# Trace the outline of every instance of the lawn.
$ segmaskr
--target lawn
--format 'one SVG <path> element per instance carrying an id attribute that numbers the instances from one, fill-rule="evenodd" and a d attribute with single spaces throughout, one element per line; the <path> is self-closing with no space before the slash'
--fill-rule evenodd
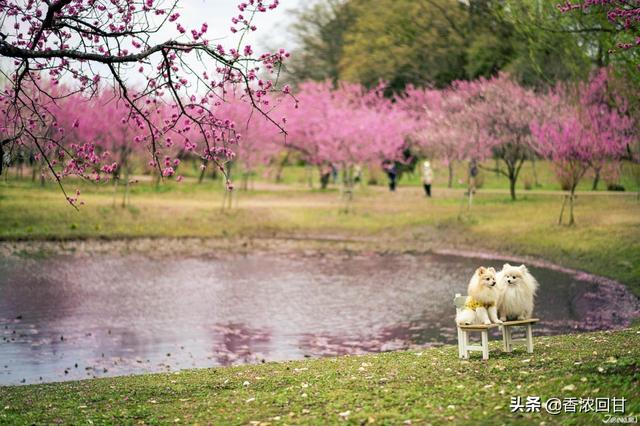
<path id="1" fill-rule="evenodd" d="M 624 415 L 638 415 L 640 411 L 640 327 L 618 331 L 535 338 L 535 354 L 529 354 L 518 348 L 511 354 L 500 353 L 498 341 L 491 344 L 491 360 L 484 362 L 477 355 L 468 361 L 458 360 L 455 346 L 400 352 L 196 370 L 159 374 L 13 387 L 0 387 L 0 424 L 157 424 L 176 423 L 199 424 L 321 424 L 344 422 L 350 424 L 441 424 L 452 422 L 467 424 L 599 424 L 606 417 L 604 412 L 547 414 L 544 404 L 537 413 L 511 412 L 511 397 L 540 397 L 543 403 L 552 398 L 567 399 L 626 398 Z"/>
<path id="2" fill-rule="evenodd" d="M 528 190 L 561 190 L 560 186 L 553 171 L 551 164 L 546 161 L 538 161 L 534 164 L 528 160 L 521 169 L 518 181 L 517 190 L 524 194 Z M 318 188 L 319 177 L 318 169 L 314 167 L 288 165 L 283 170 L 281 177 L 281 183 L 303 185 L 308 186 L 310 181 Z M 637 167 L 628 162 L 624 162 L 619 176 L 615 179 L 602 175 L 597 190 L 602 191 L 606 190 L 608 179 L 623 186 L 627 192 L 636 192 L 640 190 L 640 183 L 637 179 Z M 508 189 L 508 181 L 506 176 L 490 171 L 496 167 L 495 161 L 484 161 L 480 170 L 479 184 L 485 189 Z M 467 183 L 468 163 L 456 162 L 453 165 L 452 188 L 466 188 Z M 434 187 L 441 188 L 448 186 L 448 167 L 439 160 L 433 160 L 434 174 Z M 266 180 L 274 180 L 276 173 L 276 167 L 260 167 L 250 173 L 251 181 L 262 182 Z M 419 162 L 413 173 L 403 173 L 400 179 L 400 186 L 421 186 L 420 166 Z M 364 167 L 363 172 L 363 181 L 375 180 L 380 185 L 386 184 L 387 180 L 383 172 L 377 167 L 369 168 Z M 187 177 L 198 177 L 200 173 L 199 162 L 187 162 L 178 172 Z M 579 184 L 578 190 L 591 190 L 593 185 L 594 173 L 589 171 Z M 232 169 L 233 178 L 240 187 L 242 184 L 244 171 L 241 166 Z M 146 170 L 143 166 L 139 166 L 135 169 L 140 173 Z M 210 180 L 210 168 L 206 175 L 206 180 Z"/>
<path id="3" fill-rule="evenodd" d="M 46 256 L 59 241 L 150 241 L 145 249 L 169 253 L 184 249 L 180 242 L 193 238 L 214 241 L 221 250 L 252 249 L 262 241 L 295 242 L 295 249 L 376 251 L 381 252 L 426 252 L 444 248 L 483 251 L 542 259 L 620 280 L 640 296 L 640 203 L 634 193 L 591 192 L 583 185 L 576 204 L 576 227 L 558 226 L 557 219 L 563 196 L 551 182 L 548 168 L 540 167 L 541 187 L 529 191 L 519 188 L 519 201 L 510 201 L 505 179 L 487 178 L 469 210 L 461 183 L 448 190 L 439 180 L 433 199 L 425 199 L 416 176 L 405 181 L 396 193 L 389 193 L 384 186 L 358 186 L 347 213 L 338 187 L 323 190 L 307 188 L 303 167 L 285 169 L 285 183 L 275 184 L 260 177 L 253 191 L 233 191 L 233 209 L 222 209 L 224 194 L 221 182 L 207 179 L 200 185 L 190 176 L 182 183 L 166 182 L 158 187 L 143 177 L 131 189 L 130 203 L 122 208 L 122 184 L 115 193 L 113 184 L 98 185 L 70 180 L 65 185 L 71 191 L 80 190 L 83 204 L 77 211 L 67 204 L 57 186 L 11 177 L 0 182 L 0 249 L 27 256 Z M 0 424 L 60 423 L 65 424 L 164 424 L 170 422 L 194 424 L 322 424 L 343 421 L 353 424 L 439 424 L 449 421 L 472 424 L 530 423 L 563 424 L 601 423 L 603 413 L 550 414 L 510 412 L 510 397 L 570 398 L 626 397 L 626 415 L 640 413 L 639 389 L 640 327 L 621 331 L 536 338 L 536 353 L 501 354 L 495 341 L 489 362 L 458 360 L 456 347 L 289 362 L 17 387 L 0 387 Z"/>

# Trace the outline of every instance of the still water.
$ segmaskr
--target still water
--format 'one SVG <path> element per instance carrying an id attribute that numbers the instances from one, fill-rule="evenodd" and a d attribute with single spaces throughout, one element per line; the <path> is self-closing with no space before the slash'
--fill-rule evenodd
<path id="1" fill-rule="evenodd" d="M 467 282 L 478 265 L 501 267 L 502 261 L 439 255 L 398 255 L 318 256 L 254 254 L 247 256 L 156 259 L 143 256 L 57 256 L 39 260 L 14 257 L 0 258 L 0 385 L 45 382 L 235 364 L 343 354 L 357 354 L 455 342 L 453 295 L 466 292 Z M 618 284 L 544 268 L 529 267 L 541 284 L 535 315 L 543 319 L 536 334 L 550 334 L 626 326 L 639 313 L 639 300 Z"/>

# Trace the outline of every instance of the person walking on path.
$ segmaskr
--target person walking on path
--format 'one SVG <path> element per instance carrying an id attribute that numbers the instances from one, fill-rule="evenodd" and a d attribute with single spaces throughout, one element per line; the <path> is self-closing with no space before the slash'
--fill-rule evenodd
<path id="1" fill-rule="evenodd" d="M 430 163 L 428 160 L 424 160 L 422 168 L 422 179 L 426 197 L 431 197 L 431 190 L 433 179 L 433 171 Z"/>
<path id="2" fill-rule="evenodd" d="M 383 168 L 388 176 L 389 182 L 389 188 L 391 192 L 394 192 L 396 188 L 397 178 L 397 170 L 394 162 L 386 159 L 383 163 Z"/>

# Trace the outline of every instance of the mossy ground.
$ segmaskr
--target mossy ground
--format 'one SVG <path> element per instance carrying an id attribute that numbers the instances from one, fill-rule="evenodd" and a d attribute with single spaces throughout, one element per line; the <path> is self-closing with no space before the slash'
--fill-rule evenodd
<path id="1" fill-rule="evenodd" d="M 459 360 L 455 346 L 410 351 L 209 369 L 193 370 L 170 373 L 13 387 L 0 387 L 0 424 L 158 424 L 175 423 L 198 424 L 366 424 L 443 424 L 453 422 L 461 424 L 601 424 L 605 413 L 547 414 L 543 406 L 540 413 L 510 412 L 511 397 L 539 396 L 543 402 L 551 398 L 627 398 L 625 415 L 638 415 L 640 411 L 640 328 L 634 327 L 627 330 L 535 338 L 535 353 L 529 354 L 519 348 L 510 354 L 502 353 L 498 342 L 492 342 L 490 360 L 482 361 L 476 353 L 470 361 Z"/>

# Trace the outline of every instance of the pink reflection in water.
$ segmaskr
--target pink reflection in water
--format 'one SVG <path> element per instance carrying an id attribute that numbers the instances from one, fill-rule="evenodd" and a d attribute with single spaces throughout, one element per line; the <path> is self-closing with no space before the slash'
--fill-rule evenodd
<path id="1" fill-rule="evenodd" d="M 40 260 L 13 257 L 0 260 L 0 385 L 65 380 L 242 363 L 292 359 L 315 356 L 365 353 L 455 342 L 453 294 L 465 292 L 468 279 L 479 264 L 501 266 L 502 261 L 445 255 L 291 256 L 253 255 L 218 259 L 205 257 L 161 260 L 140 256 L 84 257 L 61 256 Z M 534 266 L 530 268 L 542 285 L 536 314 L 543 319 L 537 332 L 545 334 L 622 327 L 639 314 L 639 301 L 618 283 L 591 277 L 587 281 L 569 271 Z"/>

